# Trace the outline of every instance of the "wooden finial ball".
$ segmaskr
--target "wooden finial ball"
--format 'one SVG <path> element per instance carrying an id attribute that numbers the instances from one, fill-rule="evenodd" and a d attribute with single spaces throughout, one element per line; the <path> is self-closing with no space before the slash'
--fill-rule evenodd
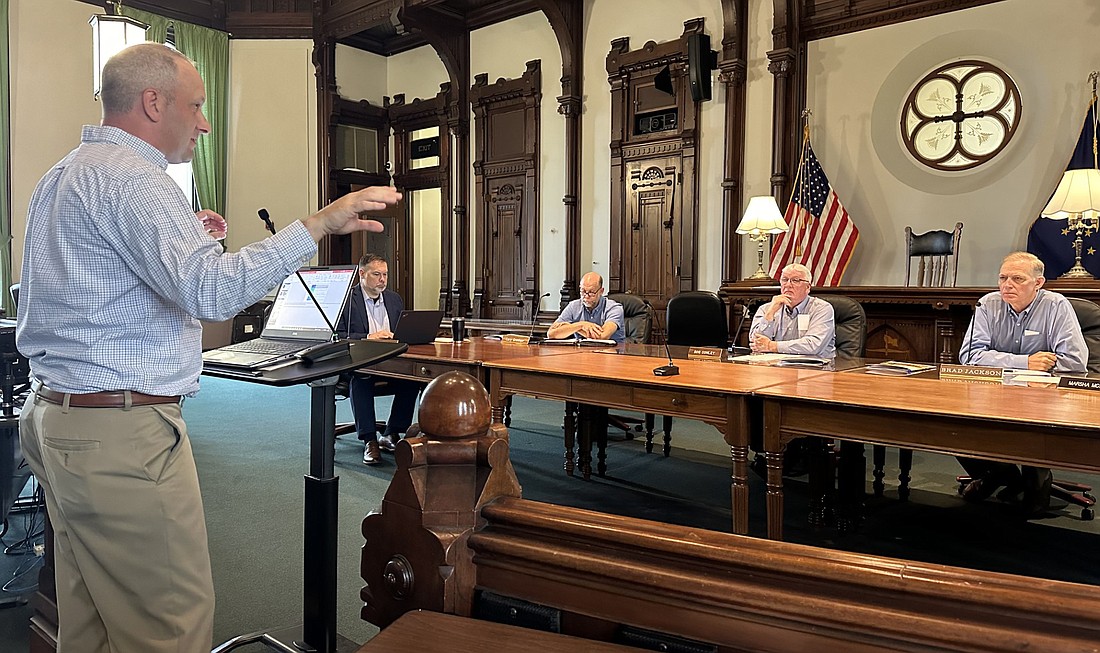
<path id="1" fill-rule="evenodd" d="M 437 438 L 460 438 L 481 435 L 487 431 L 491 423 L 491 413 L 488 393 L 479 381 L 464 372 L 450 371 L 436 378 L 427 385 L 420 402 L 418 421 L 422 431 Z"/>

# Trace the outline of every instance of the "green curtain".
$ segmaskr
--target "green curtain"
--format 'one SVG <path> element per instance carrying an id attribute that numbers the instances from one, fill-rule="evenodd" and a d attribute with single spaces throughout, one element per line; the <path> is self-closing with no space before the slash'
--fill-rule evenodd
<path id="1" fill-rule="evenodd" d="M 13 316 L 15 307 L 9 291 L 12 279 L 11 260 L 11 247 L 12 243 L 11 230 L 10 160 L 9 51 L 8 17 L 9 0 L 0 0 L 0 50 L 2 58 L 0 62 L 0 158 L 3 162 L 0 171 L 0 244 L 0 283 L 4 284 L 0 296 L 5 314 Z"/>
<path id="2" fill-rule="evenodd" d="M 193 60 L 204 81 L 207 98 L 205 113 L 211 125 L 211 132 L 199 140 L 192 164 L 192 168 L 201 206 L 224 216 L 226 207 L 227 157 L 229 46 L 227 33 L 183 22 L 171 20 L 158 15 L 123 6 L 122 13 L 151 26 L 147 35 L 150 41 L 165 42 L 169 23 L 173 27 L 176 48 Z"/>

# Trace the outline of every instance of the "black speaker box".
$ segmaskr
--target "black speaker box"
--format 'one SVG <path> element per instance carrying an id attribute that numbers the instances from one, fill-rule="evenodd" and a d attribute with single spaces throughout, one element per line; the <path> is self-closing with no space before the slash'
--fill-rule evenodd
<path id="1" fill-rule="evenodd" d="M 710 36 L 705 34 L 694 34 L 688 37 L 687 53 L 688 57 L 688 75 L 692 99 L 696 102 L 707 101 L 711 99 L 711 73 L 717 66 L 717 52 L 710 49 Z"/>

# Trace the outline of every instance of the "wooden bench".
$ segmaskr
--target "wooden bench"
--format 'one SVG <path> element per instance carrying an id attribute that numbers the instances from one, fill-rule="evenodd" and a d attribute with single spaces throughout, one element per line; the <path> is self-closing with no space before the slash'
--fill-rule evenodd
<path id="1" fill-rule="evenodd" d="M 473 618 L 483 612 L 486 592 L 514 599 L 513 620 L 540 622 L 549 630 L 593 640 L 614 641 L 669 638 L 668 650 L 735 651 L 1042 651 L 1046 653 L 1100 650 L 1100 617 L 1087 606 L 1100 606 L 1100 588 L 1089 586 L 842 552 L 641 520 L 524 500 L 508 457 L 507 431 L 499 424 L 490 429 L 487 397 L 482 420 L 480 400 L 428 386 L 419 416 L 424 435 L 398 445 L 396 472 L 379 512 L 365 517 L 361 572 L 365 581 L 363 618 L 383 628 L 410 610 L 425 609 Z M 464 419 L 445 418 L 443 406 L 464 405 Z M 674 643 L 685 638 L 699 647 L 677 649 Z"/>

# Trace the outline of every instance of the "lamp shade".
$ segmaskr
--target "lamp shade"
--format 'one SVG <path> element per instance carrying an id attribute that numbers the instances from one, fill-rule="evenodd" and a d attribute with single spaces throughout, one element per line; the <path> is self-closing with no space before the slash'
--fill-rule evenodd
<path id="1" fill-rule="evenodd" d="M 776 201 L 773 196 L 757 196 L 751 198 L 743 216 L 736 229 L 736 233 L 743 234 L 759 235 L 763 233 L 779 233 L 788 231 L 788 226 L 784 220 Z"/>
<path id="2" fill-rule="evenodd" d="M 105 64 L 112 56 L 128 46 L 146 41 L 147 25 L 126 16 L 117 15 L 95 14 L 89 20 L 93 33 L 93 87 L 94 97 L 98 100 L 102 86 L 102 69 Z"/>
<path id="3" fill-rule="evenodd" d="M 1066 219 L 1072 214 L 1077 214 L 1100 211 L 1100 170 L 1089 168 L 1066 171 L 1053 195 L 1041 214 L 1042 216 L 1055 219 Z"/>

